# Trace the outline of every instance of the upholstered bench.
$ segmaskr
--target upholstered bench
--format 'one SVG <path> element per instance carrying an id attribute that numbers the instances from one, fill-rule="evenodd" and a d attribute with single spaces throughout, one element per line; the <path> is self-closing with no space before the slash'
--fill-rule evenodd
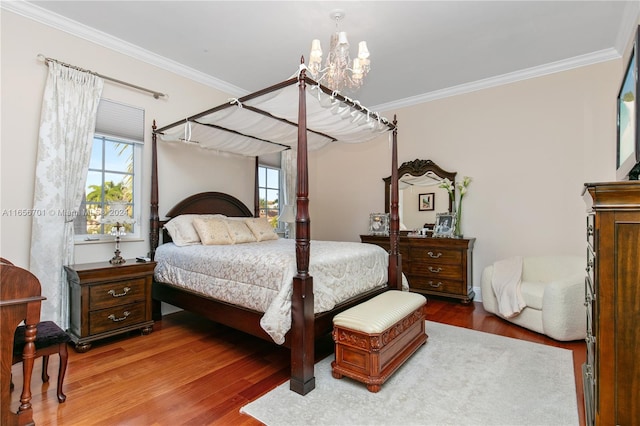
<path id="1" fill-rule="evenodd" d="M 346 376 L 366 384 L 369 392 L 378 392 L 382 384 L 422 345 L 426 342 L 424 307 L 426 303 L 425 297 L 419 294 L 394 290 L 390 290 L 367 301 L 342 312 L 334 317 L 332 334 L 335 344 L 335 359 L 332 363 L 332 376 L 338 379 Z"/>

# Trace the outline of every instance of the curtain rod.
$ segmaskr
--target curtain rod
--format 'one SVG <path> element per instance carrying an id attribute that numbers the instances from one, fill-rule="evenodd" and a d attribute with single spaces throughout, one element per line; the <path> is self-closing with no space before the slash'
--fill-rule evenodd
<path id="1" fill-rule="evenodd" d="M 89 73 L 97 76 L 109 81 L 126 86 L 131 87 L 144 92 L 150 93 L 155 99 L 159 99 L 161 97 L 168 97 L 168 95 L 160 92 L 149 89 L 133 84 L 129 83 L 113 78 L 100 74 L 96 72 L 72 65 L 63 62 L 53 58 L 47 57 L 41 54 L 37 54 L 38 59 L 45 61 L 48 65 L 49 62 L 55 62 L 61 65 L 80 71 Z"/>

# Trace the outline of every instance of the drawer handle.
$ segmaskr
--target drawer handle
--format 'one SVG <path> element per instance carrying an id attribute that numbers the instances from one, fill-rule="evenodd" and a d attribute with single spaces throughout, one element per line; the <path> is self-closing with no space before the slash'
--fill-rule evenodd
<path id="1" fill-rule="evenodd" d="M 124 316 L 120 318 L 116 318 L 114 314 L 110 314 L 108 317 L 108 319 L 112 320 L 113 322 L 117 322 L 125 320 L 130 314 L 130 312 L 128 311 L 123 312 Z"/>
<path id="2" fill-rule="evenodd" d="M 438 288 L 442 286 L 442 282 L 438 282 L 437 284 L 434 284 L 433 281 L 429 281 L 429 285 L 434 288 Z"/>
<path id="3" fill-rule="evenodd" d="M 442 256 L 442 253 L 440 252 L 437 253 L 437 255 L 434 255 L 434 253 L 430 251 L 429 250 L 428 255 L 432 258 L 438 258 Z"/>
<path id="4" fill-rule="evenodd" d="M 441 267 L 435 268 L 431 266 L 428 267 L 428 268 L 430 272 L 434 273 L 438 273 L 442 271 L 442 269 Z"/>
<path id="5" fill-rule="evenodd" d="M 112 289 L 107 292 L 109 294 L 114 298 L 126 296 L 127 294 L 127 293 L 132 289 L 128 287 L 124 287 L 124 292 L 122 293 L 117 294 L 116 295 L 115 290 Z"/>

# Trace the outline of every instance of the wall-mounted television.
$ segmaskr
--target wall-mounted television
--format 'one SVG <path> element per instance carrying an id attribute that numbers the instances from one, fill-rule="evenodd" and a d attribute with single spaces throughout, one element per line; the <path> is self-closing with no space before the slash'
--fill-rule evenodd
<path id="1" fill-rule="evenodd" d="M 618 95 L 617 101 L 617 145 L 616 180 L 637 180 L 640 173 L 640 132 L 638 128 L 640 121 L 640 110 L 637 98 L 640 93 L 640 86 L 638 76 L 638 62 L 640 43 L 640 26 L 636 33 L 634 43 L 631 54 Z"/>

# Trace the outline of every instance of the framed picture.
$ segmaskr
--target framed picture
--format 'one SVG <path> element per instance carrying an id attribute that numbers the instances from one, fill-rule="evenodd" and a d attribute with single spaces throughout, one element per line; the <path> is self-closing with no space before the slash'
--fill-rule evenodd
<path id="1" fill-rule="evenodd" d="M 434 203 L 435 193 L 425 193 L 423 194 L 419 194 L 419 211 L 433 211 L 434 209 Z"/>
<path id="2" fill-rule="evenodd" d="M 389 235 L 389 213 L 371 213 L 370 218 L 369 231 L 370 235 Z"/>
<path id="3" fill-rule="evenodd" d="M 446 213 L 438 213 L 436 216 L 436 221 L 433 234 L 434 237 L 453 237 L 455 221 L 455 214 L 448 212 Z"/>

